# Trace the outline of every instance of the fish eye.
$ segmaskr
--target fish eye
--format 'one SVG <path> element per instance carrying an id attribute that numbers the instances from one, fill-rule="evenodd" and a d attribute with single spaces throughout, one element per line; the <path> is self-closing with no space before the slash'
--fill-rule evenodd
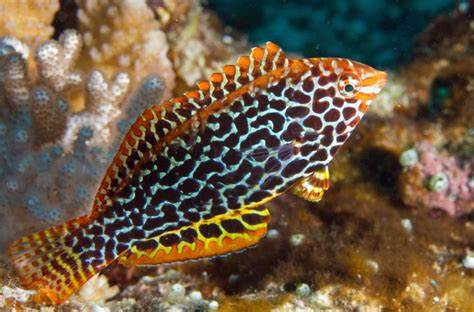
<path id="1" fill-rule="evenodd" d="M 349 84 L 347 84 L 346 86 L 345 84 L 344 91 L 348 93 L 352 92 L 355 88 L 353 85 Z"/>
<path id="2" fill-rule="evenodd" d="M 338 85 L 339 93 L 343 96 L 347 98 L 350 97 L 354 97 L 357 93 L 360 85 L 360 81 L 359 77 L 353 74 L 349 73 L 343 73 L 339 78 Z"/>

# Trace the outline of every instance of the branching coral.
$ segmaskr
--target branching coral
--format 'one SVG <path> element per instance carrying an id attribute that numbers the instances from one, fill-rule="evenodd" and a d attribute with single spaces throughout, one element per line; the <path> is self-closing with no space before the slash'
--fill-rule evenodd
<path id="1" fill-rule="evenodd" d="M 87 105 L 85 110 L 71 117 L 68 122 L 67 130 L 62 140 L 62 145 L 66 151 L 70 151 L 73 147 L 74 143 L 81 134 L 82 129 L 88 129 L 95 135 L 88 140 L 87 144 L 91 146 L 99 146 L 110 141 L 113 130 L 114 122 L 121 114 L 120 106 L 128 90 L 130 82 L 130 77 L 125 73 L 121 73 L 115 76 L 113 80 L 109 82 L 100 71 L 92 71 L 87 84 Z"/>
<path id="2" fill-rule="evenodd" d="M 148 5 L 155 13 L 160 24 L 163 29 L 167 30 L 186 20 L 186 18 L 188 15 L 189 11 L 199 6 L 197 1 L 193 0 L 147 0 Z"/>
<path id="3" fill-rule="evenodd" d="M 82 48 L 82 41 L 77 32 L 70 30 L 66 30 L 60 38 L 59 42 L 52 40 L 46 41 L 40 45 L 36 52 L 36 58 L 39 68 L 39 72 L 43 82 L 51 86 L 55 92 L 60 92 L 71 86 L 79 85 L 83 79 L 80 73 L 73 69 Z"/>
<path id="4" fill-rule="evenodd" d="M 121 137 L 119 133 L 125 131 L 137 114 L 127 103 L 144 106 L 150 100 L 157 101 L 162 94 L 164 82 L 158 77 L 146 79 L 132 95 L 128 96 L 131 82 L 130 74 L 124 72 L 118 73 L 109 80 L 101 71 L 93 70 L 86 76 L 76 69 L 76 61 L 80 55 L 82 40 L 78 32 L 69 30 L 64 32 L 58 41 L 49 40 L 39 45 L 34 54 L 36 62 L 32 65 L 25 59 L 29 52 L 26 45 L 12 37 L 0 39 L 0 89 L 4 91 L 0 109 L 0 203 L 2 210 L 0 221 L 2 225 L 0 245 L 3 253 L 6 243 L 34 230 L 87 212 L 102 174 L 108 164 Z M 86 103 L 85 109 L 79 112 L 71 112 L 71 102 L 78 99 Z M 33 73 L 27 68 L 36 68 L 38 74 Z"/>

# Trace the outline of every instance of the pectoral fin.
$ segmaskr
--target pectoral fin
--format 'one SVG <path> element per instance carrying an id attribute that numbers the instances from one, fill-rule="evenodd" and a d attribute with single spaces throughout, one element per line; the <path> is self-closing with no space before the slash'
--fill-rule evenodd
<path id="1" fill-rule="evenodd" d="M 330 184 L 329 175 L 329 171 L 327 165 L 325 167 L 315 172 L 311 175 L 303 179 L 291 188 L 291 192 L 296 195 L 308 201 L 313 202 L 317 202 L 321 200 L 325 191 L 329 188 Z"/>

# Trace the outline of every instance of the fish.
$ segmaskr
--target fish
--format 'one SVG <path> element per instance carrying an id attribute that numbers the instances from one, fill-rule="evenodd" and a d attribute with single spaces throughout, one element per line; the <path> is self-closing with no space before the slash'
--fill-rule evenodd
<path id="1" fill-rule="evenodd" d="M 18 239 L 9 246 L 9 259 L 25 288 L 36 290 L 36 300 L 62 304 L 88 280 L 113 262 L 118 262 L 126 266 L 151 265 L 220 256 L 256 245 L 266 234 L 271 214 L 264 204 L 287 191 L 311 202 L 319 202 L 329 187 L 329 164 L 339 149 L 348 139 L 387 80 L 387 74 L 362 63 L 342 58 L 290 58 L 273 42 L 252 49 L 249 55 L 239 57 L 234 65 L 227 65 L 207 79 L 196 83 L 197 87 L 183 95 L 145 109 L 126 134 L 104 176 L 95 196 L 90 213 L 53 227 Z"/>

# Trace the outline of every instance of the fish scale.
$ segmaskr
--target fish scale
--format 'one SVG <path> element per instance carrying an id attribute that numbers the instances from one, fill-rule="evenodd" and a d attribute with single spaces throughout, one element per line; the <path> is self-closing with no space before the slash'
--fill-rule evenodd
<path id="1" fill-rule="evenodd" d="M 333 58 L 288 59 L 280 48 L 271 42 L 263 47 L 254 48 L 249 56 L 241 56 L 234 65 L 224 66 L 222 73 L 212 74 L 209 79 L 197 83 L 198 89 L 145 110 L 126 134 L 98 189 L 91 213 L 61 225 L 20 239 L 10 245 L 10 258 L 25 286 L 37 290 L 39 299 L 59 303 L 64 301 L 92 276 L 116 260 L 126 265 L 148 265 L 221 255 L 254 245 L 265 235 L 271 213 L 262 205 L 287 190 L 310 201 L 319 201 L 328 186 L 329 174 L 326 167 L 357 125 L 371 101 L 385 84 L 385 74 L 365 65 L 345 59 Z"/>

